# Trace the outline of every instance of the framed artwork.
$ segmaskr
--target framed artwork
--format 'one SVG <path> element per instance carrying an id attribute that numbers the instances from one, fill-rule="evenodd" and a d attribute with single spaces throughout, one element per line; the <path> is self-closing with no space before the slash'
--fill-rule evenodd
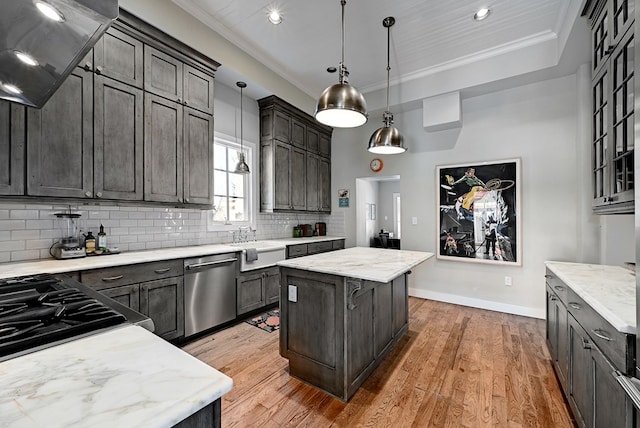
<path id="1" fill-rule="evenodd" d="M 437 258 L 449 260 L 510 265 L 521 265 L 522 261 L 521 249 L 520 166 L 520 159 L 504 160 L 437 166 L 436 171 L 438 216 L 437 214 L 438 241 Z"/>

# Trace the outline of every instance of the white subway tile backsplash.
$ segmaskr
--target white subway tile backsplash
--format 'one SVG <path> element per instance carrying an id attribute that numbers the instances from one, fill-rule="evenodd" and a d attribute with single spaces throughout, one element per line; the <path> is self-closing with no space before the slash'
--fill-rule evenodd
<path id="1" fill-rule="evenodd" d="M 27 250 L 36 249 L 47 249 L 51 248 L 51 247 L 54 242 L 54 240 L 50 239 L 40 239 L 36 240 L 27 240 L 26 243 L 25 247 Z"/>
<path id="2" fill-rule="evenodd" d="M 11 254 L 11 261 L 20 261 L 33 260 L 39 258 L 40 254 L 40 250 L 27 250 L 25 251 L 13 251 Z"/>
<path id="3" fill-rule="evenodd" d="M 13 219 L 25 220 L 30 219 L 38 219 L 39 217 L 39 211 L 37 210 L 29 210 L 23 209 L 25 210 L 19 209 L 21 210 L 11 210 L 10 213 L 10 218 Z"/>
<path id="4" fill-rule="evenodd" d="M 26 229 L 52 229 L 54 228 L 54 224 L 53 220 L 26 220 Z"/>
<path id="5" fill-rule="evenodd" d="M 1 209 L 3 210 L 0 210 L 0 220 L 4 220 L 9 219 L 9 210 L 5 209 Z"/>
<path id="6" fill-rule="evenodd" d="M 34 229 L 32 230 L 15 230 L 11 232 L 11 240 L 15 241 L 18 240 L 28 240 L 39 239 L 40 237 L 40 230 Z"/>
<path id="7" fill-rule="evenodd" d="M 146 249 L 146 246 L 144 242 L 141 242 L 137 243 L 130 243 L 128 246 L 129 251 L 137 251 Z M 122 246 L 119 247 L 121 251 L 124 251 Z"/>
<path id="8" fill-rule="evenodd" d="M 157 242 L 149 241 L 151 242 L 146 242 L 146 249 L 155 249 L 162 248 L 161 242 Z"/>
<path id="9" fill-rule="evenodd" d="M 0 252 L 0 263 L 9 262 L 11 258 L 11 252 Z"/>
<path id="10" fill-rule="evenodd" d="M 0 231 L 10 231 L 24 229 L 26 228 L 26 221 L 24 220 L 0 220 Z"/>

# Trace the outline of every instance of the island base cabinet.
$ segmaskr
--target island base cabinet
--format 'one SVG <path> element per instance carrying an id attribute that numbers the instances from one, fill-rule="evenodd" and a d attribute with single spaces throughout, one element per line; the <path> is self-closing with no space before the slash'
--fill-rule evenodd
<path id="1" fill-rule="evenodd" d="M 221 427 L 221 399 L 217 399 L 217 400 L 205 407 L 173 426 L 173 428 L 200 428 L 204 427 L 219 428 Z"/>
<path id="2" fill-rule="evenodd" d="M 346 402 L 385 357 L 396 342 L 408 330 L 406 275 L 402 275 L 391 282 L 383 283 L 323 274 L 288 268 L 281 268 L 281 317 L 280 354 L 289 360 L 289 370 L 291 375 L 319 388 Z"/>

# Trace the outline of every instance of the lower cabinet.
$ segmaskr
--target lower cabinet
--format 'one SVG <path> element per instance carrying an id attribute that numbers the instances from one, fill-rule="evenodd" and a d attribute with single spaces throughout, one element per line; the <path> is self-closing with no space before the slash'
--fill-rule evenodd
<path id="1" fill-rule="evenodd" d="M 237 314 L 240 315 L 263 307 L 270 304 L 278 302 L 280 290 L 280 272 L 278 266 L 269 268 L 246 272 L 241 273 L 237 279 Z"/>
<path id="2" fill-rule="evenodd" d="M 156 334 L 168 340 L 184 336 L 184 288 L 183 277 L 175 277 L 145 282 L 140 284 L 140 312 L 149 317 L 154 321 L 155 329 Z"/>

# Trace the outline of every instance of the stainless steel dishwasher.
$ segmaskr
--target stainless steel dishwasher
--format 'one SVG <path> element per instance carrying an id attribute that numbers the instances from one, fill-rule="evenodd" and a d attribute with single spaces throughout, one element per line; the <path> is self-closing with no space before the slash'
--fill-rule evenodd
<path id="1" fill-rule="evenodd" d="M 235 252 L 217 255 L 188 259 L 184 260 L 184 273 L 185 335 L 187 337 L 205 330 L 219 325 L 236 318 L 236 291 L 235 278 L 237 257 Z"/>

